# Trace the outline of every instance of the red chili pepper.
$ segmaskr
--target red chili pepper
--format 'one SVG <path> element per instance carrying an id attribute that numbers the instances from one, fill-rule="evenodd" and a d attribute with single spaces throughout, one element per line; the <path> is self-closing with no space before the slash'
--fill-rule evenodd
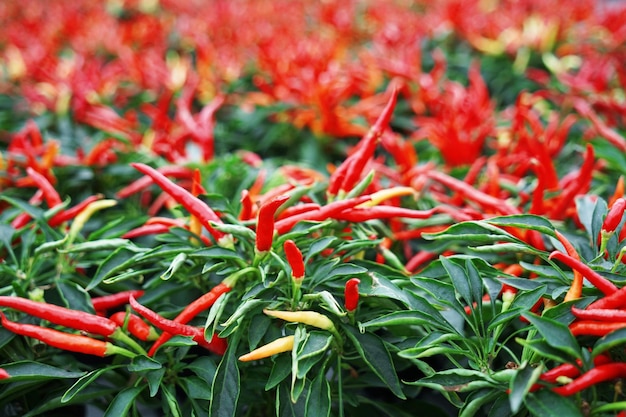
<path id="1" fill-rule="evenodd" d="M 610 281 L 592 269 L 583 262 L 561 252 L 555 251 L 550 254 L 549 259 L 555 259 L 564 263 L 571 268 L 580 272 L 589 282 L 606 295 L 612 294 L 619 289 Z"/>
<path id="2" fill-rule="evenodd" d="M 275 229 L 279 234 L 283 234 L 289 231 L 300 221 L 322 221 L 332 217 L 340 213 L 351 209 L 358 205 L 368 201 L 371 199 L 370 194 L 358 197 L 344 200 L 338 200 L 321 207 L 320 209 L 308 211 L 280 220 L 275 223 Z"/>
<path id="3" fill-rule="evenodd" d="M 626 199 L 622 198 L 618 198 L 611 207 L 608 213 L 603 222 L 602 231 L 607 232 L 614 232 L 617 227 L 621 221 L 625 210 L 626 210 Z"/>
<path id="4" fill-rule="evenodd" d="M 126 198 L 145 189 L 151 185 L 154 181 L 151 176 L 146 175 L 133 182 L 116 193 L 116 198 Z M 164 176 L 180 179 L 187 179 L 192 177 L 193 171 L 187 167 L 176 165 L 170 166 L 160 167 L 156 170 Z"/>
<path id="5" fill-rule="evenodd" d="M 418 271 L 425 263 L 434 259 L 439 256 L 435 253 L 422 250 L 411 257 L 408 261 L 405 266 L 406 270 L 414 273 Z"/>
<path id="6" fill-rule="evenodd" d="M 626 310 L 608 309 L 580 309 L 573 306 L 571 310 L 573 315 L 577 318 L 583 320 L 587 320 L 609 322 L 626 322 Z"/>
<path id="7" fill-rule="evenodd" d="M 10 321 L 5 317 L 4 313 L 0 312 L 0 318 L 2 326 L 6 329 L 16 334 L 33 338 L 38 340 L 50 346 L 69 351 L 88 354 L 102 357 L 113 354 L 120 354 L 130 357 L 136 356 L 131 352 L 107 342 L 80 335 L 72 334 L 34 325 L 18 323 Z"/>
<path id="8" fill-rule="evenodd" d="M 217 215 L 208 205 L 188 191 L 171 181 L 164 175 L 157 170 L 147 165 L 140 163 L 131 163 L 132 166 L 144 174 L 149 176 L 158 186 L 186 209 L 187 209 L 192 216 L 196 216 L 200 221 L 203 227 L 219 242 L 226 235 L 210 226 L 210 222 L 222 223 L 221 219 Z"/>
<path id="9" fill-rule="evenodd" d="M 270 250 L 272 245 L 274 233 L 275 220 L 274 217 L 279 207 L 289 199 L 289 195 L 284 195 L 277 197 L 262 205 L 259 209 L 257 220 L 255 249 L 260 253 L 264 253 Z"/>
<path id="10" fill-rule="evenodd" d="M 539 378 L 541 381 L 549 383 L 557 383 L 557 381 L 560 377 L 575 378 L 581 374 L 582 361 L 578 359 L 575 364 L 571 363 L 564 363 L 543 373 Z M 612 361 L 608 355 L 600 354 L 595 357 L 593 361 L 595 366 L 606 364 Z M 534 384 L 531 389 L 531 393 L 543 387 L 541 384 Z"/>
<path id="11" fill-rule="evenodd" d="M 5 370 L 6 369 L 0 368 L 0 380 L 2 379 L 6 379 L 10 378 L 10 374 Z"/>
<path id="12" fill-rule="evenodd" d="M 322 207 L 319 204 L 310 202 L 312 203 L 305 203 L 297 204 L 293 206 L 287 207 L 279 213 L 276 217 L 277 221 L 284 219 L 310 211 L 318 210 Z"/>
<path id="13" fill-rule="evenodd" d="M 97 194 L 86 198 L 79 203 L 72 207 L 62 211 L 58 213 L 49 219 L 48 223 L 50 227 L 55 227 L 65 222 L 73 219 L 89 205 L 95 201 L 103 198 L 103 195 Z"/>
<path id="14" fill-rule="evenodd" d="M 28 167 L 26 171 L 29 177 L 34 181 L 37 186 L 42 192 L 48 206 L 50 208 L 54 207 L 62 203 L 62 201 L 58 193 L 50 181 L 43 175 L 32 168 Z"/>
<path id="15" fill-rule="evenodd" d="M 626 285 L 612 294 L 601 298 L 595 301 L 586 307 L 588 310 L 595 309 L 612 309 L 622 307 L 626 305 Z"/>
<path id="16" fill-rule="evenodd" d="M 577 270 L 574 270 L 574 277 L 572 282 L 570 288 L 566 294 L 564 301 L 569 301 L 580 298 L 582 294 L 583 282 L 583 277 L 581 272 Z M 558 231 L 555 231 L 556 236 L 561 243 L 564 247 L 568 255 L 580 262 L 580 257 L 578 253 L 574 247 L 565 236 Z"/>
<path id="17" fill-rule="evenodd" d="M 438 212 L 437 208 L 426 210 L 416 210 L 402 207 L 390 206 L 373 206 L 375 207 L 361 208 L 355 208 L 349 211 L 340 212 L 330 217 L 336 220 L 356 223 L 377 219 L 387 219 L 397 217 L 419 219 L 424 219 L 432 217 L 432 215 Z"/>
<path id="18" fill-rule="evenodd" d="M 159 336 L 156 332 L 153 327 L 144 322 L 140 317 L 131 313 L 127 313 L 124 311 L 120 311 L 111 315 L 109 318 L 121 327 L 126 324 L 128 332 L 132 335 L 143 341 L 153 341 L 157 340 Z"/>
<path id="19" fill-rule="evenodd" d="M 595 336 L 602 337 L 609 333 L 619 329 L 626 328 L 626 321 L 622 322 L 612 322 L 590 321 L 585 320 L 583 321 L 576 321 L 569 326 L 571 333 L 575 336 Z"/>
<path id="20" fill-rule="evenodd" d="M 252 218 L 253 204 L 249 191 L 245 188 L 241 193 L 241 197 L 240 201 L 241 205 L 241 210 L 239 216 L 239 220 L 248 220 Z"/>
<path id="21" fill-rule="evenodd" d="M 116 323 L 107 318 L 81 311 L 68 309 L 57 305 L 34 301 L 24 298 L 9 296 L 0 296 L 0 306 L 14 309 L 51 322 L 55 324 L 104 336 L 111 336 L 118 328 Z"/>
<path id="22" fill-rule="evenodd" d="M 428 177 L 442 184 L 480 205 L 505 215 L 511 215 L 521 213 L 518 209 L 510 205 L 504 200 L 494 197 L 474 188 L 470 185 L 464 182 L 439 171 L 431 170 L 426 173 Z"/>
<path id="23" fill-rule="evenodd" d="M 203 295 L 185 307 L 173 321 L 182 324 L 186 324 L 194 318 L 200 313 L 210 308 L 220 296 L 232 290 L 233 283 L 227 280 L 225 280 Z M 151 357 L 157 349 L 164 343 L 171 338 L 172 335 L 168 333 L 163 333 L 151 347 L 148 353 Z"/>
<path id="24" fill-rule="evenodd" d="M 139 303 L 132 295 L 129 300 L 131 307 L 154 326 L 172 335 L 191 336 L 194 341 L 199 345 L 217 354 L 223 355 L 227 347 L 226 340 L 214 335 L 210 342 L 204 338 L 204 328 L 191 326 L 167 319 Z"/>
<path id="25" fill-rule="evenodd" d="M 614 362 L 601 365 L 593 368 L 571 382 L 562 386 L 553 388 L 554 392 L 562 396 L 570 396 L 599 383 L 608 381 L 613 379 L 626 377 L 626 363 L 618 363 Z"/>
<path id="26" fill-rule="evenodd" d="M 92 298 L 91 301 L 93 306 L 96 311 L 104 311 L 122 306 L 128 303 L 130 295 L 132 295 L 136 298 L 140 297 L 144 294 L 144 290 L 132 290 L 124 291 L 113 294 L 102 296 Z"/>
<path id="27" fill-rule="evenodd" d="M 127 239 L 131 239 L 142 236 L 167 233 L 171 227 L 163 224 L 146 224 L 130 230 L 123 234 L 121 238 Z"/>
<path id="28" fill-rule="evenodd" d="M 387 127 L 392 116 L 396 103 L 398 92 L 398 88 L 393 88 L 390 98 L 381 114 L 365 136 L 361 140 L 358 145 L 358 149 L 343 162 L 333 173 L 330 178 L 327 192 L 330 196 L 334 196 L 341 192 L 347 192 L 351 190 L 358 181 L 368 161 L 373 155 L 377 143 L 384 131 Z"/>
<path id="29" fill-rule="evenodd" d="M 346 283 L 344 291 L 345 301 L 345 307 L 348 312 L 353 312 L 358 306 L 359 300 L 359 296 L 358 285 L 360 284 L 360 280 L 357 278 L 350 278 Z"/>
<path id="30" fill-rule="evenodd" d="M 292 270 L 292 275 L 293 279 L 298 280 L 302 280 L 305 274 L 305 267 L 302 254 L 301 252 L 293 240 L 286 240 L 283 247 L 289 264 Z"/>

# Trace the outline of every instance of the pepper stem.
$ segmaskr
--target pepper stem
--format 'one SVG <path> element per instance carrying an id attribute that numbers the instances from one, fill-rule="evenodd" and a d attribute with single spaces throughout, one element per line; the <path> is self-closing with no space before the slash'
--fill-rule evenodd
<path id="1" fill-rule="evenodd" d="M 135 353 L 129 350 L 113 344 L 107 341 L 106 346 L 105 356 L 114 355 L 120 355 L 131 359 L 137 356 L 137 353 Z M 144 354 L 145 356 L 145 351 Z"/>
<path id="2" fill-rule="evenodd" d="M 138 353 L 143 355 L 147 355 L 147 352 L 132 338 L 127 334 L 124 331 L 120 326 L 110 335 L 111 339 L 112 339 L 123 343 L 130 347 Z M 127 349 L 122 349 L 125 350 Z"/>

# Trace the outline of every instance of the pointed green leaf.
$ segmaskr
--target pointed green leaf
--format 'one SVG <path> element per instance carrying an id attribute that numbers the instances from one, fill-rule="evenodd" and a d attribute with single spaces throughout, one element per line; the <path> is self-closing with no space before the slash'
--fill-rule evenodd
<path id="1" fill-rule="evenodd" d="M 580 348 L 576 340 L 567 326 L 554 320 L 538 316 L 532 313 L 528 312 L 521 315 L 525 318 L 532 324 L 545 339 L 550 346 L 567 354 L 576 359 L 580 358 Z"/>
<path id="2" fill-rule="evenodd" d="M 622 328 L 614 331 L 597 340 L 593 347 L 592 356 L 594 357 L 602 353 L 619 346 L 626 344 L 626 328 Z"/>
<path id="3" fill-rule="evenodd" d="M 130 415 L 128 413 L 130 409 L 135 402 L 136 397 L 140 394 L 144 387 L 142 385 L 137 387 L 131 387 L 123 389 L 113 400 L 109 405 L 103 416 L 104 417 L 114 417 Z"/>
<path id="4" fill-rule="evenodd" d="M 489 224 L 505 227 L 513 227 L 537 231 L 550 236 L 555 236 L 555 229 L 551 222 L 545 218 L 540 216 L 527 214 L 522 214 L 518 215 L 502 216 L 486 220 Z"/>
<path id="5" fill-rule="evenodd" d="M 534 417 L 561 417 L 565 416 L 570 417 L 583 417 L 583 413 L 573 400 L 571 398 L 561 396 L 549 390 L 543 389 L 529 395 L 525 397 L 524 402 L 525 406 L 531 413 Z"/>
<path id="6" fill-rule="evenodd" d="M 306 401 L 305 412 L 306 416 L 326 417 L 330 416 L 331 408 L 331 395 L 330 386 L 325 377 L 324 372 L 321 372 L 312 382 L 310 386 Z"/>
<path id="7" fill-rule="evenodd" d="M 509 397 L 510 407 L 513 413 L 517 413 L 520 409 L 526 396 L 529 392 L 534 383 L 536 383 L 544 369 L 543 366 L 532 367 L 527 363 L 525 363 L 518 368 L 516 373 L 510 384 L 510 393 Z"/>
<path id="8" fill-rule="evenodd" d="M 235 416 L 240 392 L 240 375 L 236 353 L 239 336 L 235 336 L 230 342 L 229 346 L 218 367 L 212 385 L 214 387 L 220 387 L 212 390 L 209 412 L 209 416 L 214 417 L 224 417 Z"/>
<path id="9" fill-rule="evenodd" d="M 355 329 L 351 327 L 345 327 L 348 336 L 364 361 L 381 380 L 389 387 L 393 394 L 402 399 L 406 398 L 402 390 L 399 379 L 389 352 L 383 342 L 380 338 L 370 333 L 361 334 Z"/>

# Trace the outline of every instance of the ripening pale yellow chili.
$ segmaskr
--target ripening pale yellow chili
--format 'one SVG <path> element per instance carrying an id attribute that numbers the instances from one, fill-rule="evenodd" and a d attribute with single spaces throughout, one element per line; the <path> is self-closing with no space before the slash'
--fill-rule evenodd
<path id="1" fill-rule="evenodd" d="M 291 335 L 277 339 L 250 352 L 246 354 L 239 357 L 239 360 L 244 362 L 249 361 L 257 360 L 266 358 L 276 354 L 285 352 L 293 350 L 295 336 Z"/>
<path id="2" fill-rule="evenodd" d="M 263 309 L 265 314 L 274 317 L 282 319 L 286 321 L 305 324 L 326 330 L 335 330 L 334 323 L 326 316 L 320 313 L 312 311 L 280 311 Z"/>
<path id="3" fill-rule="evenodd" d="M 376 206 L 382 202 L 389 199 L 396 197 L 400 197 L 410 195 L 417 195 L 417 191 L 411 187 L 399 186 L 382 190 L 371 194 L 371 200 L 368 201 L 357 206 L 357 208 L 364 208 Z"/>
<path id="4" fill-rule="evenodd" d="M 82 210 L 74 219 L 70 228 L 69 233 L 69 242 L 71 243 L 93 214 L 100 210 L 114 206 L 117 204 L 117 200 L 108 199 L 93 201 Z"/>

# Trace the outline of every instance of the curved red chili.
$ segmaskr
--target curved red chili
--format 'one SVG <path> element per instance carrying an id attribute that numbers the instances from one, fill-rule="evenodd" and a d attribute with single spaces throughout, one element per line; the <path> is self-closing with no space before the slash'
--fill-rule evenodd
<path id="1" fill-rule="evenodd" d="M 119 307 L 124 305 L 128 303 L 130 295 L 132 295 L 136 298 L 140 297 L 144 294 L 144 290 L 137 289 L 135 290 L 131 290 L 123 291 L 113 294 L 106 295 L 97 297 L 93 297 L 91 300 L 93 306 L 96 311 L 102 311 Z"/>
<path id="2" fill-rule="evenodd" d="M 132 335 L 143 341 L 155 341 L 159 336 L 156 332 L 153 327 L 144 322 L 141 318 L 131 313 L 127 313 L 124 311 L 119 311 L 110 316 L 109 318 L 121 327 L 126 324 L 128 332 Z M 133 299 L 136 296 L 132 295 Z"/>
<path id="3" fill-rule="evenodd" d="M 618 329 L 626 328 L 626 321 L 618 322 L 604 322 L 589 320 L 583 320 L 581 321 L 576 321 L 569 326 L 571 333 L 575 336 L 595 336 L 602 337 Z"/>
<path id="4" fill-rule="evenodd" d="M 147 188 L 154 182 L 151 176 L 146 175 L 134 181 L 116 193 L 116 197 L 121 198 L 126 198 Z M 165 176 L 180 179 L 193 177 L 192 170 L 186 167 L 177 165 L 160 167 L 156 170 Z"/>
<path id="5" fill-rule="evenodd" d="M 626 285 L 612 294 L 608 295 L 597 300 L 587 306 L 587 310 L 596 309 L 613 309 L 621 307 L 626 305 Z"/>
<path id="6" fill-rule="evenodd" d="M 186 324 L 194 318 L 200 313 L 210 308 L 221 295 L 231 291 L 232 287 L 231 283 L 225 280 L 221 283 L 216 285 L 213 289 L 186 306 L 173 321 L 182 324 Z M 160 346 L 173 336 L 169 333 L 163 333 L 154 343 L 147 353 L 152 356 Z"/>
<path id="7" fill-rule="evenodd" d="M 278 233 L 281 234 L 285 233 L 292 229 L 295 225 L 301 221 L 323 221 L 355 207 L 372 199 L 370 195 L 365 195 L 358 197 L 335 201 L 323 206 L 316 210 L 311 210 L 288 217 L 275 222 L 275 228 Z"/>
<path id="8" fill-rule="evenodd" d="M 590 320 L 610 322 L 620 322 L 618 321 L 626 322 L 626 310 L 610 309 L 580 309 L 574 306 L 573 306 L 571 310 L 573 315 L 577 318 L 583 320 Z"/>
<path id="9" fill-rule="evenodd" d="M 201 327 L 195 327 L 171 320 L 165 318 L 148 308 L 140 304 L 132 295 L 129 300 L 131 307 L 154 326 L 172 335 L 191 336 L 194 341 L 199 345 L 217 354 L 223 355 L 227 347 L 225 339 L 221 339 L 215 334 L 210 342 L 204 338 L 204 329 Z"/>
<path id="10" fill-rule="evenodd" d="M 55 324 L 103 336 L 111 336 L 119 326 L 116 323 L 107 318 L 81 311 L 68 309 L 57 305 L 34 301 L 24 298 L 8 296 L 0 296 L 0 306 L 4 307 L 8 307 L 51 322 Z"/>
<path id="11" fill-rule="evenodd" d="M 10 374 L 5 370 L 6 369 L 0 368 L 0 379 L 6 379 L 10 378 Z"/>
<path id="12" fill-rule="evenodd" d="M 42 192 L 45 200 L 49 208 L 54 207 L 62 203 L 61 198 L 56 190 L 50 181 L 43 175 L 32 168 L 28 167 L 26 171 L 29 177 L 33 180 L 36 185 Z"/>
<path id="13" fill-rule="evenodd" d="M 612 205 L 603 222 L 602 230 L 606 232 L 614 232 L 619 225 L 626 209 L 626 199 L 622 198 L 618 198 Z"/>
<path id="14" fill-rule="evenodd" d="M 107 342 L 80 335 L 66 333 L 52 329 L 29 324 L 18 323 L 10 321 L 5 317 L 4 313 L 0 312 L 0 319 L 3 327 L 8 330 L 16 334 L 33 338 L 38 340 L 50 346 L 69 351 L 88 354 L 103 357 L 115 353 L 122 353 L 117 349 L 121 349 Z M 132 356 L 131 352 L 125 351 Z"/>
<path id="15" fill-rule="evenodd" d="M 553 391 L 562 396 L 570 396 L 599 383 L 608 381 L 613 379 L 626 377 L 626 363 L 618 363 L 614 362 L 612 363 L 604 364 L 593 368 L 571 382 L 562 386 L 553 388 Z"/>
<path id="16" fill-rule="evenodd" d="M 302 254 L 301 252 L 293 240 L 286 240 L 283 246 L 287 260 L 292 270 L 292 277 L 297 280 L 301 280 L 305 274 L 305 267 Z"/>
<path id="17" fill-rule="evenodd" d="M 352 278 L 347 281 L 345 287 L 344 291 L 345 299 L 345 307 L 348 312 L 353 312 L 358 306 L 359 300 L 359 296 L 358 285 L 360 284 L 360 280 L 357 278 Z"/>
<path id="18" fill-rule="evenodd" d="M 157 170 L 147 165 L 140 163 L 131 163 L 131 165 L 142 173 L 149 176 L 158 186 L 180 204 L 193 216 L 197 217 L 205 229 L 210 232 L 213 237 L 218 241 L 226 235 L 210 226 L 210 222 L 222 223 L 218 215 L 205 203 L 190 192 L 171 181 L 164 175 Z"/>
<path id="19" fill-rule="evenodd" d="M 362 139 L 357 146 L 357 150 L 344 161 L 333 173 L 330 178 L 327 193 L 332 196 L 337 195 L 340 191 L 347 192 L 357 183 L 368 161 L 373 155 L 377 143 L 390 121 L 396 104 L 398 93 L 398 89 L 393 87 L 391 96 L 381 114 L 374 124 Z"/>
<path id="20" fill-rule="evenodd" d="M 555 259 L 562 262 L 571 268 L 580 272 L 589 282 L 606 295 L 614 294 L 619 289 L 613 283 L 592 269 L 587 265 L 581 261 L 576 259 L 573 257 L 558 251 L 554 251 L 550 254 L 549 259 Z"/>
<path id="21" fill-rule="evenodd" d="M 244 189 L 241 193 L 241 197 L 240 201 L 241 205 L 241 209 L 239 215 L 239 220 L 248 220 L 252 218 L 253 204 L 252 199 L 248 190 Z"/>
<path id="22" fill-rule="evenodd" d="M 260 253 L 268 252 L 271 248 L 273 240 L 275 221 L 274 217 L 279 207 L 289 199 L 289 195 L 283 195 L 275 198 L 262 205 L 259 209 L 257 218 L 256 235 L 256 240 L 255 244 L 256 250 Z"/>

